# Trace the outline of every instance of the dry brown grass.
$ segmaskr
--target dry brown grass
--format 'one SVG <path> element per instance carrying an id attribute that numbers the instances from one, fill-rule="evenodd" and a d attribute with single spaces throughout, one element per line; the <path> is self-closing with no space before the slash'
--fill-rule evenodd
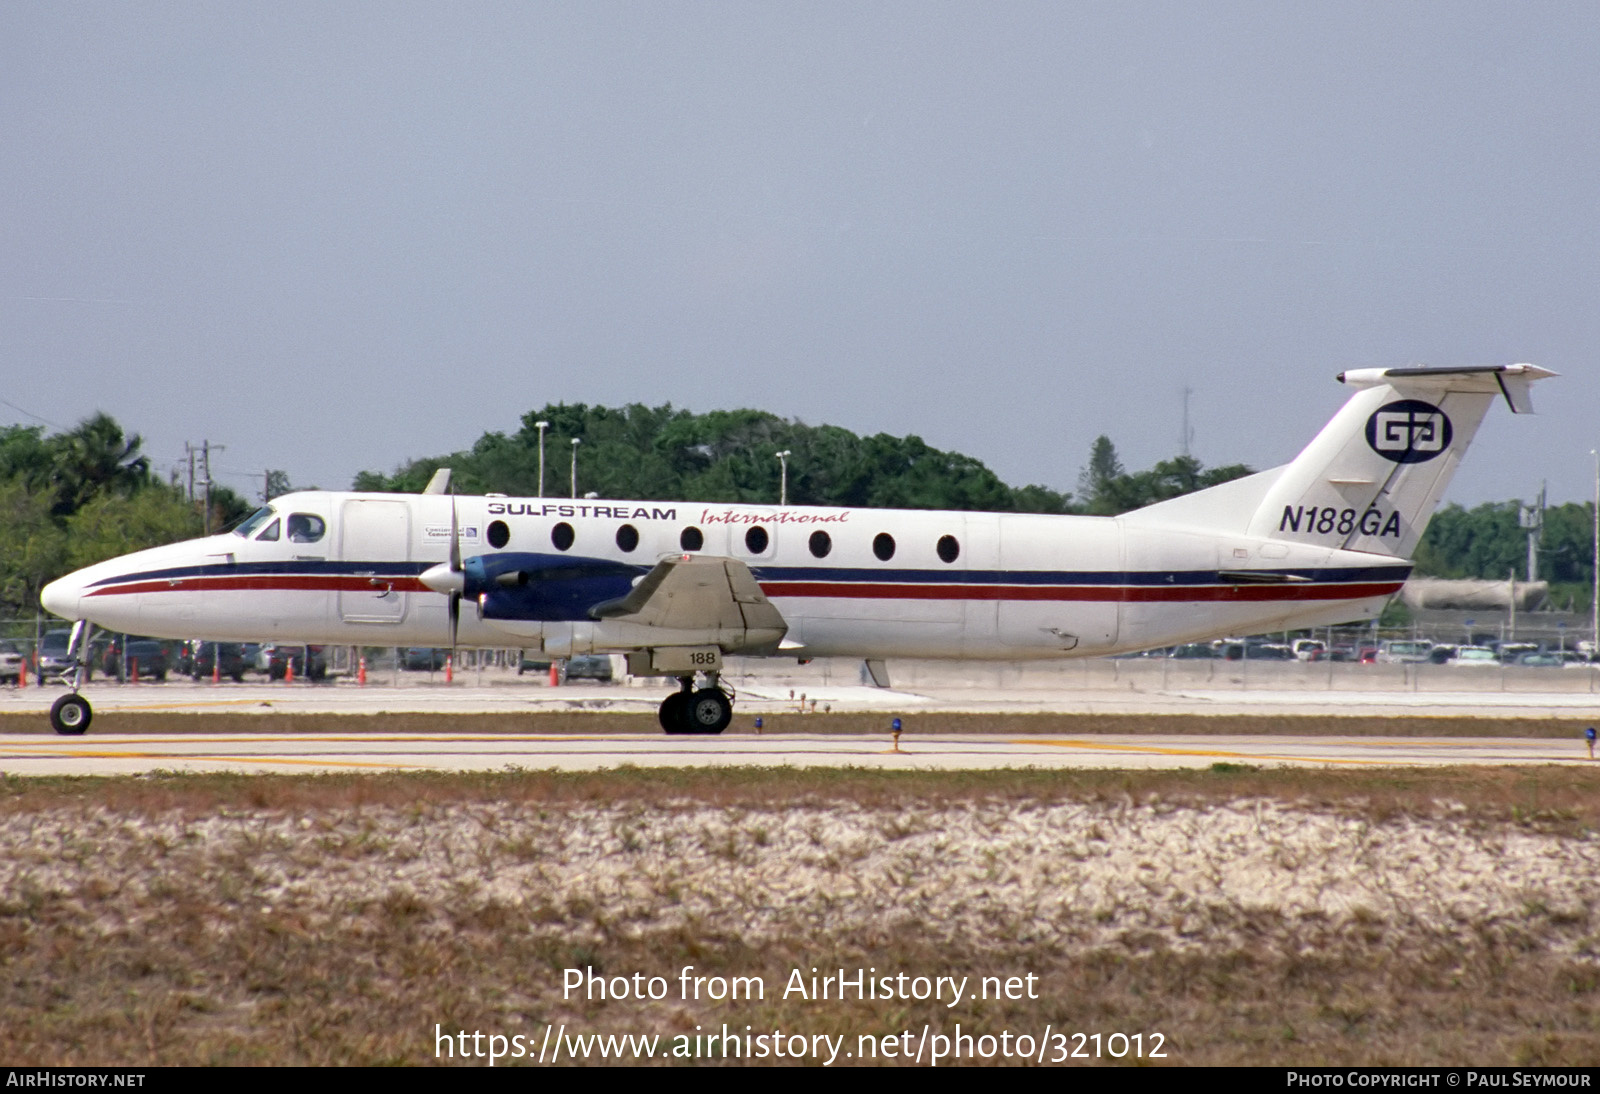
<path id="1" fill-rule="evenodd" d="M 0 1057 L 12 1063 L 432 1063 L 434 1026 L 539 1037 L 548 1023 L 577 1032 L 693 1033 L 695 1026 L 857 1035 L 922 1029 L 1165 1033 L 1170 1063 L 1593 1063 L 1600 1049 L 1600 869 L 1600 774 L 1572 767 L 1311 772 L 1219 766 L 1211 771 L 844 772 L 819 769 L 254 777 L 222 775 L 0 780 L 0 825 L 6 852 L 0 895 Z M 856 1002 L 586 1002 L 561 998 L 563 968 L 675 976 L 685 964 L 706 975 L 761 975 L 771 989 L 809 968 L 1040 976 L 1040 999 L 960 1004 Z M 1324 885 L 1356 887 L 1354 905 L 1269 899 L 1228 871 L 1258 860 L 1261 893 L 1306 883 L 1325 851 L 1336 865 Z M 1107 903 L 1050 904 L 1097 862 L 1113 864 Z"/>

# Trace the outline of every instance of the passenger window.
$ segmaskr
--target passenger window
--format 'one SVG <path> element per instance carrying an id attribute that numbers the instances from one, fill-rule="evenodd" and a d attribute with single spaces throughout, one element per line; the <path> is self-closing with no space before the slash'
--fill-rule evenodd
<path id="1" fill-rule="evenodd" d="M 624 524 L 616 531 L 616 543 L 619 549 L 626 553 L 630 553 L 638 547 L 640 539 L 637 529 L 630 524 Z"/>
<path id="2" fill-rule="evenodd" d="M 565 522 L 557 523 L 552 529 L 551 534 L 552 543 L 559 551 L 567 551 L 572 547 L 575 541 L 575 532 L 572 526 Z"/>
<path id="3" fill-rule="evenodd" d="M 487 538 L 490 545 L 497 550 L 503 548 L 509 543 L 509 528 L 505 522 L 496 520 L 487 527 Z"/>
<path id="4" fill-rule="evenodd" d="M 754 526 L 747 531 L 745 537 L 745 544 L 749 553 L 757 555 L 762 554 L 767 548 L 770 542 L 768 532 L 762 526 Z"/>
<path id="5" fill-rule="evenodd" d="M 701 530 L 692 526 L 684 529 L 680 536 L 680 548 L 687 552 L 699 551 L 704 546 L 704 538 Z"/>
<path id="6" fill-rule="evenodd" d="M 827 557 L 831 550 L 831 538 L 827 532 L 819 530 L 812 533 L 808 542 L 809 549 L 812 555 L 819 559 Z"/>
<path id="7" fill-rule="evenodd" d="M 288 540 L 295 543 L 315 543 L 321 540 L 325 532 L 325 523 L 320 517 L 310 514 L 296 513 L 289 516 L 287 524 Z"/>
<path id="8" fill-rule="evenodd" d="M 275 519 L 270 525 L 256 537 L 256 541 L 278 541 L 280 534 L 280 521 Z"/>
<path id="9" fill-rule="evenodd" d="M 887 533 L 880 533 L 874 538 L 873 549 L 875 556 L 882 561 L 889 561 L 894 555 L 896 547 L 893 537 Z"/>
<path id="10" fill-rule="evenodd" d="M 937 541 L 936 550 L 939 558 L 946 563 L 954 563 L 959 556 L 960 552 L 959 544 L 955 537 L 946 534 Z"/>

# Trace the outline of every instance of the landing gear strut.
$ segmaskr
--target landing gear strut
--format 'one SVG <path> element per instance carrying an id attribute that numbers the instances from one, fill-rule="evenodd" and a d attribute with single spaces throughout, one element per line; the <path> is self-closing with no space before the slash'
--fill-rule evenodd
<path id="1" fill-rule="evenodd" d="M 717 674 L 707 673 L 707 686 L 695 690 L 693 675 L 679 677 L 680 689 L 667 697 L 659 708 L 659 720 L 666 733 L 676 735 L 718 735 L 731 723 L 733 710 L 732 698 L 719 686 Z"/>
<path id="2" fill-rule="evenodd" d="M 93 713 L 89 702 L 79 694 L 88 668 L 90 627 L 86 620 L 79 620 L 74 623 L 68 645 L 67 656 L 71 666 L 70 691 L 56 700 L 51 708 L 50 721 L 53 729 L 60 735 L 81 735 L 87 732 Z"/>

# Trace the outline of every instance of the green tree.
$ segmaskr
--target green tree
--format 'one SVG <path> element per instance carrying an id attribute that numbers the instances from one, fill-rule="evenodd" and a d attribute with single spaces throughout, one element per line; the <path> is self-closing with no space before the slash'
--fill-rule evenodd
<path id="1" fill-rule="evenodd" d="M 1105 435 L 1099 435 L 1092 444 L 1089 462 L 1079 476 L 1079 493 L 1086 501 L 1088 513 L 1099 515 L 1111 515 L 1124 510 L 1118 508 L 1119 502 L 1115 496 L 1117 482 L 1125 477 L 1125 473 L 1112 441 Z"/>
<path id="2" fill-rule="evenodd" d="M 32 488 L 24 475 L 19 474 L 0 480 L 0 616 L 9 618 L 32 613 L 38 606 L 38 596 L 44 585 L 65 573 L 66 535 L 53 518 L 50 494 Z"/>
<path id="3" fill-rule="evenodd" d="M 201 515 L 179 490 L 156 483 L 130 496 L 104 494 L 90 501 L 67 521 L 66 570 L 76 569 L 133 551 L 202 535 Z"/>
<path id="4" fill-rule="evenodd" d="M 70 430 L 50 439 L 56 497 L 55 512 L 61 516 L 71 515 L 101 492 L 129 496 L 152 482 L 148 457 L 141 453 L 142 440 L 138 434 L 126 437 L 119 423 L 101 411 Z"/>
<path id="5" fill-rule="evenodd" d="M 568 494 L 572 439 L 579 438 L 577 490 L 609 498 L 772 503 L 779 497 L 781 468 L 775 453 L 789 450 L 789 500 L 795 504 L 1063 512 L 1070 510 L 1070 498 L 1039 486 L 1013 491 L 977 460 L 928 447 L 919 437 L 859 436 L 837 427 L 812 427 L 752 409 L 716 411 L 698 415 L 668 406 L 611 408 L 561 403 L 527 413 L 517 434 L 486 433 L 469 451 L 414 461 L 388 476 L 366 471 L 356 477 L 356 489 L 419 491 L 437 467 L 449 465 L 462 492 L 496 491 L 530 497 L 538 492 L 538 421 L 546 421 L 546 493 L 556 497 Z"/>

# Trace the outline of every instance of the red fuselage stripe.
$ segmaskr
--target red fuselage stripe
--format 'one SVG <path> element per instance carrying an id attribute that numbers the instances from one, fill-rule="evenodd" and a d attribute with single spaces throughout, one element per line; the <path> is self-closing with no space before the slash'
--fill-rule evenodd
<path id="1" fill-rule="evenodd" d="M 1401 582 L 1248 584 L 1196 586 L 1104 585 L 1043 586 L 1031 585 L 770 581 L 761 586 L 768 597 L 837 599 L 1098 602 L 1142 603 L 1302 601 L 1364 599 L 1391 595 L 1399 590 Z M 134 582 L 98 588 L 86 595 L 95 596 L 171 592 L 264 591 L 373 592 L 386 586 L 396 592 L 430 592 L 416 577 L 375 578 L 357 575 L 253 575 L 184 578 Z"/>
<path id="2" fill-rule="evenodd" d="M 426 592 L 431 591 L 415 577 L 389 577 L 379 578 L 356 575 L 254 575 L 248 576 L 192 577 L 135 582 L 98 588 L 85 594 L 91 596 L 168 592 L 268 591 L 347 591 L 372 593 L 387 587 L 397 592 Z"/>
<path id="3" fill-rule="evenodd" d="M 990 601 L 1175 602 L 1247 602 L 1360 599 L 1390 595 L 1402 587 L 1400 582 L 1336 584 L 1229 585 L 1211 586 L 1037 586 L 1015 585 L 915 585 L 856 583 L 766 582 L 761 589 L 772 598 L 916 599 Z"/>

